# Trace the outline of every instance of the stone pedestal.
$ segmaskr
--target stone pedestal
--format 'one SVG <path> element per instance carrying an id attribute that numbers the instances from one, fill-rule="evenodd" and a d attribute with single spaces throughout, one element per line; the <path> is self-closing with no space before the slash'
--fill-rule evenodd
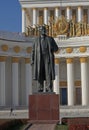
<path id="1" fill-rule="evenodd" d="M 29 97 L 29 117 L 30 121 L 39 122 L 51 122 L 49 123 L 54 122 L 58 122 L 59 120 L 59 95 L 58 95 L 54 93 L 39 93 L 31 95 Z"/>

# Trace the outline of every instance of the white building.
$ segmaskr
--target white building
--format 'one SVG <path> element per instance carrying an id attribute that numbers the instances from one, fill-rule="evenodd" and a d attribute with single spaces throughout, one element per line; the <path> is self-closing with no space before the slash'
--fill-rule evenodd
<path id="1" fill-rule="evenodd" d="M 22 33 L 18 33 L 0 32 L 0 106 L 6 106 L 4 107 L 12 106 L 19 107 L 28 105 L 28 95 L 38 90 L 32 81 L 32 69 L 30 63 L 30 56 L 31 52 L 32 42 L 34 39 L 34 37 L 28 33 L 30 30 L 30 26 L 32 30 L 33 29 L 42 24 L 49 25 L 49 31 L 48 33 L 54 37 L 59 47 L 59 53 L 55 54 L 55 66 L 56 78 L 54 82 L 54 92 L 61 95 L 60 96 L 60 104 L 63 105 L 73 106 L 76 105 L 81 105 L 85 106 L 89 105 L 89 93 L 88 95 L 89 89 L 89 1 L 87 0 L 32 0 L 19 0 L 21 4 L 22 12 Z M 52 23 L 52 27 L 50 30 L 50 23 Z M 26 33 L 26 36 L 23 34 Z M 65 16 L 65 19 L 61 19 L 64 18 Z M 52 31 L 53 28 L 53 33 Z M 33 85 L 34 87 L 31 86 Z"/>

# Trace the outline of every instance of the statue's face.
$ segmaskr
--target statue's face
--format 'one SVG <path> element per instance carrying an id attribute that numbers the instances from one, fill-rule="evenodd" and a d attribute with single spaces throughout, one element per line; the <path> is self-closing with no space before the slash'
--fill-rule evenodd
<path id="1" fill-rule="evenodd" d="M 42 29 L 44 30 L 41 30 L 41 34 L 43 35 L 46 34 L 46 30 Z"/>
<path id="2" fill-rule="evenodd" d="M 41 33 L 42 35 L 46 34 L 46 28 L 44 27 L 41 28 Z"/>

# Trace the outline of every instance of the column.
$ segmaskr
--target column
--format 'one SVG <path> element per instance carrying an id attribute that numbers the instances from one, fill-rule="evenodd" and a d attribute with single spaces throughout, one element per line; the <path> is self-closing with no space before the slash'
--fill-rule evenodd
<path id="1" fill-rule="evenodd" d="M 82 105 L 89 105 L 89 95 L 88 97 L 89 93 L 89 87 L 88 74 L 88 69 L 87 58 L 86 57 L 82 57 L 81 59 L 80 57 L 81 67 L 81 81 L 82 95 Z"/>
<path id="2" fill-rule="evenodd" d="M 59 8 L 57 6 L 55 9 L 55 21 L 59 16 Z"/>
<path id="3" fill-rule="evenodd" d="M 26 15 L 25 10 L 27 9 L 23 8 L 22 9 L 22 33 L 26 32 Z"/>
<path id="4" fill-rule="evenodd" d="M 29 58 L 25 58 L 25 76 L 26 82 L 25 80 L 26 84 L 26 104 L 28 107 L 28 99 L 29 95 L 33 94 L 32 93 L 32 68 L 30 63 L 30 59 Z"/>
<path id="5" fill-rule="evenodd" d="M 36 8 L 33 8 L 33 25 L 36 25 L 37 23 L 37 12 Z"/>
<path id="6" fill-rule="evenodd" d="M 6 105 L 5 102 L 5 63 L 6 57 L 4 56 L 0 56 L 0 106 L 5 106 Z"/>
<path id="7" fill-rule="evenodd" d="M 69 7 L 67 7 L 66 12 L 68 22 L 69 21 L 71 20 L 71 8 Z"/>
<path id="8" fill-rule="evenodd" d="M 12 102 L 13 106 L 19 106 L 19 79 L 18 70 L 18 66 L 19 58 L 17 57 L 13 57 L 12 60 Z"/>
<path id="9" fill-rule="evenodd" d="M 81 22 L 82 20 L 82 7 L 80 5 L 78 8 L 78 14 L 77 19 L 78 17 L 78 22 Z"/>
<path id="10" fill-rule="evenodd" d="M 44 24 L 48 25 L 48 8 L 44 8 Z"/>
<path id="11" fill-rule="evenodd" d="M 56 58 L 55 61 L 55 77 L 53 90 L 56 94 L 59 94 L 59 58 Z"/>
<path id="12" fill-rule="evenodd" d="M 89 23 L 89 6 L 88 8 L 88 25 Z"/>
<path id="13" fill-rule="evenodd" d="M 75 92 L 74 79 L 74 70 L 73 59 L 71 58 L 69 58 L 65 61 L 67 61 L 67 85 L 68 99 L 68 105 L 70 106 L 75 104 Z"/>

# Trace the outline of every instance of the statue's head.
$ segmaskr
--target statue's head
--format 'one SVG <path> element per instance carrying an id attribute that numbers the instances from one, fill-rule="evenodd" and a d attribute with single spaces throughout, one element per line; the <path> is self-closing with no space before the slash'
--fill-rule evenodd
<path id="1" fill-rule="evenodd" d="M 40 32 L 42 35 L 46 34 L 46 27 L 45 26 L 41 26 L 40 28 Z"/>

